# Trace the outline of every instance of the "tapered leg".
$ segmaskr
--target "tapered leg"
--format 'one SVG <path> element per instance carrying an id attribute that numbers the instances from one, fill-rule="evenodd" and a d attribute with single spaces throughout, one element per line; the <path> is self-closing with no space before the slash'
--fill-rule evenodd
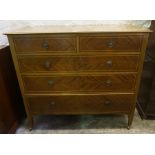
<path id="1" fill-rule="evenodd" d="M 130 118 L 131 117 L 128 113 L 128 122 L 127 129 L 129 130 L 131 126 L 132 122 Z"/>
<path id="2" fill-rule="evenodd" d="M 128 124 L 127 129 L 129 130 L 131 127 L 133 119 L 134 113 L 135 110 L 132 110 L 132 112 L 128 114 Z"/>
<path id="3" fill-rule="evenodd" d="M 31 131 L 33 127 L 33 117 L 32 116 L 28 116 L 28 125 L 29 131 Z"/>

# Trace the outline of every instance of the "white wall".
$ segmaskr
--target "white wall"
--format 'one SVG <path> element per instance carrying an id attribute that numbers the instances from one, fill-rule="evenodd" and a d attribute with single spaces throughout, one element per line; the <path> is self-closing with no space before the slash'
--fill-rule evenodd
<path id="1" fill-rule="evenodd" d="M 48 21 L 46 20 L 42 21 L 44 20 L 18 20 L 20 21 L 12 20 L 0 20 L 0 45 L 4 45 L 8 44 L 8 41 L 6 36 L 2 34 L 4 33 L 11 30 L 16 29 L 27 26 L 50 25 L 95 25 L 112 24 L 127 24 L 138 25 L 144 27 L 150 27 L 151 21 L 141 20 L 134 20 L 136 21 L 128 20 L 122 20 L 117 21 L 113 20 L 109 21 L 101 20 L 100 21 L 94 20 L 88 20 L 84 21 L 80 20 L 69 20 L 71 21 L 64 20 L 60 21 L 52 20 Z"/>
<path id="2" fill-rule="evenodd" d="M 0 20 L 0 45 L 7 45 L 8 43 L 7 37 L 4 35 L 2 35 L 6 32 L 11 30 L 20 28 L 24 26 L 25 25 L 27 25 L 27 22 L 23 21 L 16 21 L 14 20 L 10 21 L 4 20 Z"/>

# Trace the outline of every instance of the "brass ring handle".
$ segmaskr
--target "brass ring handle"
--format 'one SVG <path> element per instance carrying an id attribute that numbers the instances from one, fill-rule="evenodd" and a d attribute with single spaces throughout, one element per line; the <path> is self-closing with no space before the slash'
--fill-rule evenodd
<path id="1" fill-rule="evenodd" d="M 50 86 L 54 84 L 54 81 L 50 80 L 49 79 L 48 84 Z"/>
<path id="2" fill-rule="evenodd" d="M 46 69 L 49 69 L 51 65 L 50 61 L 45 61 L 44 66 Z"/>
<path id="3" fill-rule="evenodd" d="M 46 42 L 44 42 L 42 46 L 43 48 L 48 49 L 49 48 L 49 44 Z"/>
<path id="4" fill-rule="evenodd" d="M 51 106 L 56 104 L 55 103 L 53 100 L 51 103 L 50 101 L 50 104 Z"/>
<path id="5" fill-rule="evenodd" d="M 86 67 L 88 65 L 86 63 L 82 63 L 81 62 L 80 67 Z"/>
<path id="6" fill-rule="evenodd" d="M 104 105 L 108 106 L 109 104 L 110 106 L 112 102 L 110 100 L 106 100 L 104 103 Z"/>
<path id="7" fill-rule="evenodd" d="M 107 46 L 110 48 L 112 48 L 114 44 L 112 43 L 114 43 L 111 39 L 109 42 L 108 40 Z"/>
<path id="8" fill-rule="evenodd" d="M 81 58 L 83 57 L 79 57 L 79 67 L 86 67 L 87 65 L 87 63 Z"/>
<path id="9" fill-rule="evenodd" d="M 107 80 L 105 83 L 106 83 L 106 86 L 111 86 L 112 85 L 112 81 L 111 80 Z"/>
<path id="10" fill-rule="evenodd" d="M 113 63 L 112 60 L 108 60 L 107 62 L 106 60 L 106 64 L 108 67 L 112 67 Z"/>

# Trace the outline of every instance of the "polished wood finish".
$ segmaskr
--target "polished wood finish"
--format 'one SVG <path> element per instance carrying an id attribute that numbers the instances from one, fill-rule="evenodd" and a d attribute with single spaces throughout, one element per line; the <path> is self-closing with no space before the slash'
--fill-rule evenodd
<path id="1" fill-rule="evenodd" d="M 32 55 L 34 56 L 26 55 L 18 56 L 18 61 L 21 73 L 41 73 L 46 72 L 44 73 L 64 72 L 70 72 L 85 71 L 94 72 L 111 71 L 115 72 L 120 71 L 130 71 L 137 72 L 140 56 L 135 54 L 133 55 L 101 55 L 95 56 L 97 55 L 79 56 L 67 56 L 69 55 L 63 56 L 40 56 Z"/>
<path id="2" fill-rule="evenodd" d="M 133 94 L 127 95 L 128 94 L 120 95 L 107 95 L 101 94 L 103 95 L 64 95 L 60 97 L 59 95 L 55 96 L 38 96 L 28 97 L 28 101 L 31 113 L 35 115 L 42 114 L 90 114 L 94 114 L 115 113 L 128 113 L 128 112 L 131 107 L 131 105 L 134 100 L 134 96 Z"/>
<path id="3" fill-rule="evenodd" d="M 11 56 L 9 47 L 7 46 L 3 46 L 5 47 L 0 48 L 0 133 L 15 133 L 16 129 L 18 126 L 23 117 L 25 117 L 25 114 L 24 107 L 20 91 L 14 67 Z"/>
<path id="4" fill-rule="evenodd" d="M 110 34 L 112 35 L 94 36 L 96 35 L 82 36 L 80 38 L 80 45 L 79 50 L 82 51 L 86 52 L 95 51 L 101 52 L 108 51 L 122 51 L 122 52 L 126 51 L 135 52 L 133 51 L 140 52 L 141 50 L 143 36 L 139 35 L 126 35 L 119 35 Z"/>
<path id="5" fill-rule="evenodd" d="M 17 53 L 30 52 L 54 52 L 75 52 L 76 50 L 76 38 L 72 36 L 63 36 L 59 35 L 55 36 L 49 35 L 45 37 L 33 36 L 24 36 L 20 37 L 18 36 L 14 38 L 15 50 L 16 48 Z"/>
<path id="6" fill-rule="evenodd" d="M 29 127 L 32 129 L 33 123 L 33 115 L 56 114 L 93 114 L 120 113 L 128 115 L 128 127 L 131 126 L 132 121 L 137 98 L 137 94 L 139 87 L 139 80 L 141 75 L 147 42 L 149 30 L 138 32 L 127 30 L 120 32 L 102 32 L 91 31 L 91 33 L 85 32 L 78 32 L 64 33 L 59 32 L 53 33 L 52 31 L 48 33 L 37 32 L 13 33 L 9 33 L 8 36 L 12 51 L 12 54 L 22 93 L 26 110 L 27 111 Z M 48 45 L 50 42 L 50 47 L 54 46 L 54 48 L 44 49 L 42 47 L 42 38 L 48 38 Z M 59 44 L 53 43 L 53 38 L 60 38 Z M 17 38 L 24 38 L 20 43 L 17 43 Z M 25 39 L 26 37 L 31 40 L 29 45 Z M 69 42 L 65 40 L 64 44 L 64 38 L 72 38 Z M 49 47 L 46 43 L 45 47 Z"/>
<path id="7" fill-rule="evenodd" d="M 135 90 L 136 74 L 126 74 L 104 75 L 101 74 L 97 75 L 65 75 L 45 76 L 24 76 L 23 78 L 24 88 L 26 93 L 31 93 L 36 92 L 34 93 L 41 92 L 45 92 L 43 93 L 50 92 L 77 92 L 81 91 L 85 92 L 89 91 L 106 92 L 114 92 L 112 91 L 118 92 L 122 92 L 127 91 L 125 92 L 130 92 Z"/>

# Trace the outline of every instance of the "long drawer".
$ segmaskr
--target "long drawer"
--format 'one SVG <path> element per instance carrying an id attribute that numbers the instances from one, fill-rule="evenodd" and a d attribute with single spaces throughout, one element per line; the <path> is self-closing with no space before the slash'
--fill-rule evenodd
<path id="1" fill-rule="evenodd" d="M 96 51 L 100 52 L 105 51 L 122 51 L 122 52 L 126 51 L 135 52 L 139 52 L 141 51 L 143 36 L 139 35 L 112 35 L 106 35 L 107 34 L 103 35 L 85 35 L 80 37 L 79 46 L 79 50 L 82 52 L 89 52 Z"/>
<path id="2" fill-rule="evenodd" d="M 95 75 L 91 75 L 93 74 L 87 75 L 65 75 L 45 76 L 23 76 L 23 80 L 25 89 L 25 92 L 31 93 L 32 92 L 36 92 L 34 93 L 41 92 L 62 92 L 91 91 L 106 91 L 119 92 L 130 91 L 134 91 L 135 88 L 136 74 L 127 74 L 123 73 L 125 74 L 117 74 L 101 75 L 103 74 Z"/>
<path id="3" fill-rule="evenodd" d="M 78 71 L 137 71 L 138 67 L 139 59 L 139 55 L 112 55 L 100 56 L 90 55 L 88 56 L 19 56 L 18 60 L 21 73 L 42 72 L 57 72 L 61 71 L 62 72 L 69 71 L 73 72 Z"/>
<path id="4" fill-rule="evenodd" d="M 34 114 L 99 114 L 117 112 L 122 112 L 124 113 L 129 111 L 134 101 L 134 95 L 130 94 L 123 94 L 119 95 L 75 95 L 47 96 L 39 96 L 27 97 L 27 99 L 31 113 Z"/>
<path id="5" fill-rule="evenodd" d="M 39 36 L 35 36 L 25 35 L 26 36 L 22 36 L 14 37 L 14 41 L 15 49 L 17 53 L 30 52 L 38 53 L 39 52 L 47 52 L 45 53 L 52 52 L 76 52 L 77 45 L 76 44 L 76 37 L 68 35 L 63 36 L 61 35 L 54 36 L 52 35 Z"/>

